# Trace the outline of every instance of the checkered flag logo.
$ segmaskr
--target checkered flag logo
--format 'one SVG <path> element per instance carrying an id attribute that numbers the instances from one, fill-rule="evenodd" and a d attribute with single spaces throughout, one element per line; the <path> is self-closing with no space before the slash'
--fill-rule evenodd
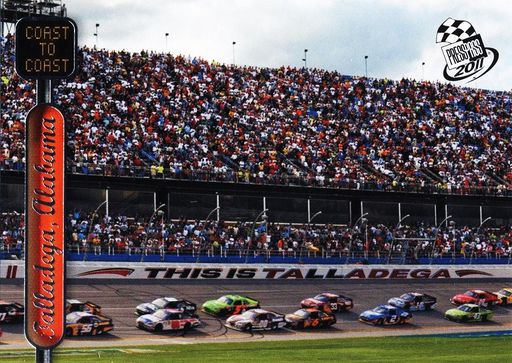
<path id="1" fill-rule="evenodd" d="M 457 20 L 449 18 L 439 27 L 437 32 L 436 43 L 446 42 L 451 44 L 456 42 L 470 37 L 476 33 L 476 32 L 471 23 L 461 20 Z"/>

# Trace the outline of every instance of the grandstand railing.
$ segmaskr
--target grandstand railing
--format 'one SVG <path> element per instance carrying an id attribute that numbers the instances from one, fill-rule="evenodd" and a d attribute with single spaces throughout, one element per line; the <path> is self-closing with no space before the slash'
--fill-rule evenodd
<path id="1" fill-rule="evenodd" d="M 67 167 L 68 171 L 74 174 L 140 178 L 145 178 L 215 182 L 223 182 L 310 187 L 326 187 L 339 189 L 366 190 L 392 192 L 427 193 L 469 195 L 512 196 L 512 189 L 510 185 L 468 186 L 449 185 L 441 183 L 434 184 L 428 183 L 421 183 L 402 182 L 394 183 L 390 180 L 377 181 L 364 179 L 360 180 L 348 178 L 321 178 L 302 175 L 298 176 L 281 175 L 266 175 L 262 177 L 255 173 L 240 173 L 231 169 L 224 172 L 218 172 L 203 170 L 188 170 L 176 171 L 165 167 L 163 173 L 152 172 L 149 166 L 132 166 L 106 165 L 79 163 L 68 163 Z M 0 165 L 0 170 L 24 171 L 24 166 L 21 162 L 11 163 L 6 161 Z"/>
<path id="2" fill-rule="evenodd" d="M 480 252 L 472 251 L 468 254 L 455 252 L 445 253 L 440 249 L 416 251 L 412 249 L 406 249 L 399 251 L 376 251 L 354 250 L 307 249 L 267 250 L 237 249 L 226 249 L 222 247 L 198 248 L 176 248 L 172 250 L 167 250 L 162 247 L 127 247 L 119 248 L 112 246 L 84 246 L 76 245 L 67 249 L 71 260 L 88 261 L 95 261 L 110 260 L 140 262 L 215 262 L 238 263 L 305 263 L 340 264 L 354 263 L 367 264 L 393 264 L 397 265 L 408 264 L 445 264 L 449 263 L 458 264 L 512 264 L 512 253 Z"/>
<path id="3" fill-rule="evenodd" d="M 493 185 L 483 187 L 472 186 L 468 187 L 462 186 L 448 186 L 443 184 L 397 183 L 390 181 L 357 180 L 348 178 L 326 178 L 320 179 L 316 177 L 282 175 L 266 175 L 262 177 L 255 173 L 241 173 L 231 170 L 224 172 L 216 172 L 201 170 L 189 171 L 191 170 L 175 171 L 165 167 L 162 173 L 152 172 L 149 167 L 118 166 L 114 165 L 72 164 L 69 168 L 71 172 L 77 174 L 145 178 L 200 181 L 211 182 L 226 182 L 294 186 L 327 187 L 342 189 L 347 189 L 420 193 L 458 194 L 463 195 L 482 195 L 505 196 L 512 195 L 512 189 Z"/>
<path id="4" fill-rule="evenodd" d="M 74 245 L 67 248 L 67 258 L 71 261 L 103 261 L 134 262 L 188 262 L 241 263 L 290 263 L 307 264 L 311 263 L 324 264 L 389 264 L 393 265 L 414 264 L 512 264 L 512 253 L 489 253 L 473 251 L 468 254 L 454 252 L 444 253 L 440 250 L 430 250 L 416 251 L 409 249 L 398 251 L 331 250 L 327 249 L 310 250 L 306 249 L 270 250 L 263 250 L 212 248 L 178 248 L 171 251 L 160 247 L 129 247 Z M 4 248 L 0 249 L 0 259 L 23 259 L 23 253 L 21 248 Z"/>

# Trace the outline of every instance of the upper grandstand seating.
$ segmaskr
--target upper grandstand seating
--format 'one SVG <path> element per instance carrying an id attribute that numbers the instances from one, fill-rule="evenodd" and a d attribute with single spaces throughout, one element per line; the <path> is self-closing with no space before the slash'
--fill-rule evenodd
<path id="1" fill-rule="evenodd" d="M 352 188 L 473 194 L 478 193 L 510 195 L 512 178 L 511 93 L 479 90 L 426 81 L 371 79 L 344 76 L 337 72 L 319 69 L 284 67 L 274 69 L 226 65 L 195 58 L 156 53 L 97 50 L 84 47 L 78 51 L 79 72 L 72 78 L 57 84 L 55 99 L 67 121 L 68 168 L 74 173 L 158 177 Z M 0 39 L 0 169 L 22 170 L 24 161 L 24 117 L 34 104 L 34 84 L 20 79 L 13 71 L 14 47 L 13 36 Z"/>

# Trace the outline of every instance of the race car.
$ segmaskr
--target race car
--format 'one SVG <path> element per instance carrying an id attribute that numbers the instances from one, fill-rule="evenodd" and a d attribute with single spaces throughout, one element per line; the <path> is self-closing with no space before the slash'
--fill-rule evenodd
<path id="1" fill-rule="evenodd" d="M 493 293 L 496 294 L 501 305 L 505 305 L 512 304 L 512 288 L 503 288 L 497 292 Z"/>
<path id="2" fill-rule="evenodd" d="M 250 309 L 260 308 L 260 303 L 256 300 L 245 296 L 237 295 L 231 295 L 225 295 L 215 300 L 210 300 L 205 302 L 202 306 L 202 311 L 214 315 L 224 315 L 222 316 L 240 314 Z"/>
<path id="3" fill-rule="evenodd" d="M 100 335 L 109 331 L 113 330 L 113 326 L 112 319 L 102 315 L 97 315 L 86 312 L 73 312 L 66 315 L 65 334 L 67 336 L 96 335 Z"/>
<path id="4" fill-rule="evenodd" d="M 445 312 L 445 318 L 449 320 L 459 322 L 482 321 L 486 321 L 492 318 L 493 314 L 491 310 L 486 309 L 476 304 L 464 304 L 456 308 L 450 309 Z"/>
<path id="5" fill-rule="evenodd" d="M 149 331 L 160 332 L 166 330 L 188 330 L 200 326 L 202 322 L 195 316 L 193 316 L 186 312 L 180 309 L 158 309 L 155 313 L 143 315 L 137 318 L 136 323 L 138 328 Z"/>
<path id="6" fill-rule="evenodd" d="M 321 293 L 312 298 L 308 298 L 301 301 L 301 308 L 316 308 L 327 313 L 331 313 L 349 310 L 353 308 L 353 300 L 345 296 L 331 293 Z"/>
<path id="7" fill-rule="evenodd" d="M 16 302 L 7 302 L 0 299 L 0 323 L 10 323 L 23 321 L 24 315 L 24 306 Z"/>
<path id="8" fill-rule="evenodd" d="M 154 300 L 150 303 L 146 303 L 140 304 L 136 307 L 136 315 L 142 315 L 155 313 L 158 309 L 175 309 L 179 310 L 184 311 L 190 314 L 195 314 L 197 308 L 196 304 L 187 300 L 183 299 L 179 299 L 172 297 L 162 297 Z"/>
<path id="9" fill-rule="evenodd" d="M 388 300 L 388 304 L 397 307 L 407 310 L 412 311 L 422 311 L 429 310 L 436 304 L 437 300 L 436 298 L 430 295 L 414 292 L 413 292 L 403 294 L 399 297 L 395 297 Z"/>
<path id="10" fill-rule="evenodd" d="M 101 310 L 101 306 L 98 305 L 89 301 L 85 302 L 82 302 L 78 300 L 74 299 L 67 299 L 66 302 L 66 314 L 68 314 L 74 312 L 87 312 L 91 314 L 102 314 Z"/>
<path id="11" fill-rule="evenodd" d="M 288 326 L 294 329 L 312 328 L 323 327 L 327 327 L 332 325 L 336 323 L 336 317 L 332 314 L 328 314 L 324 312 L 314 308 L 309 308 L 305 309 L 300 309 L 291 314 L 285 315 L 285 321 L 287 322 Z"/>
<path id="12" fill-rule="evenodd" d="M 390 325 L 403 324 L 407 322 L 412 318 L 412 314 L 409 312 L 391 305 L 380 305 L 373 309 L 363 312 L 359 317 L 359 321 L 365 323 L 376 325 Z"/>
<path id="13" fill-rule="evenodd" d="M 490 292 L 482 290 L 467 290 L 464 294 L 460 294 L 456 295 L 450 299 L 451 303 L 455 305 L 460 305 L 469 303 L 474 304 L 486 307 L 494 305 L 499 303 L 498 296 Z"/>
<path id="14" fill-rule="evenodd" d="M 254 309 L 245 312 L 242 314 L 229 317 L 226 321 L 226 327 L 242 331 L 263 330 L 274 330 L 286 326 L 286 323 L 284 315 L 274 312 L 261 309 Z"/>

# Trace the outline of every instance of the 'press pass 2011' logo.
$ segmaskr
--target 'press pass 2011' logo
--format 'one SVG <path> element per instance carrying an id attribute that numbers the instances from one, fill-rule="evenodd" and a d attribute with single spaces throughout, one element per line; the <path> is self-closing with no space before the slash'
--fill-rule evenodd
<path id="1" fill-rule="evenodd" d="M 467 21 L 448 18 L 438 29 L 436 39 L 436 43 L 444 43 L 441 48 L 447 64 L 444 69 L 443 76 L 450 81 L 460 81 L 465 80 L 469 83 L 481 77 L 492 69 L 497 62 L 499 57 L 499 53 L 496 49 L 484 46 L 481 35 L 477 33 L 471 23 Z"/>

